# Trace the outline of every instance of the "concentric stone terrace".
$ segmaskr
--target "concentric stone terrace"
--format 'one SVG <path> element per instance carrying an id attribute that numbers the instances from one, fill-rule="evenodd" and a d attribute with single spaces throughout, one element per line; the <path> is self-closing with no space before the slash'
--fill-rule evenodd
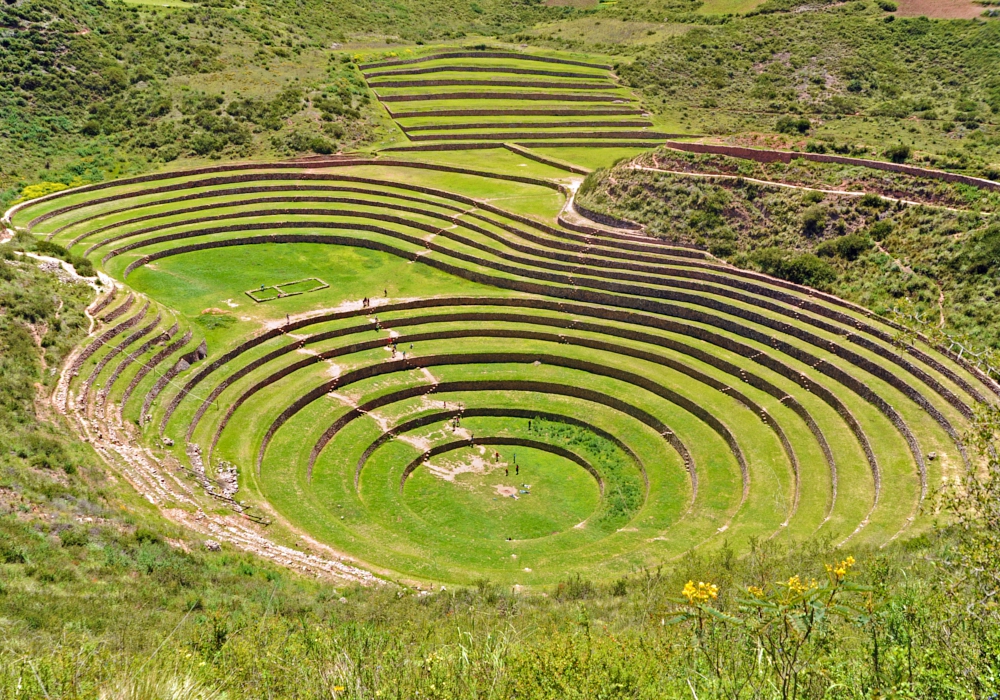
<path id="1" fill-rule="evenodd" d="M 574 572 L 604 579 L 729 542 L 741 549 L 750 536 L 800 539 L 815 535 L 880 544 L 921 527 L 917 512 L 931 489 L 968 468 L 960 438 L 976 403 L 997 400 L 1000 388 L 956 358 L 922 343 L 900 344 L 896 328 L 841 300 L 724 264 L 702 252 L 562 216 L 568 174 L 501 150 L 487 171 L 459 165 L 388 159 L 226 166 L 119 181 L 50 196 L 17 210 L 13 222 L 95 259 L 120 285 L 94 309 L 100 324 L 74 361 L 71 403 L 99 425 L 118 413 L 142 426 L 134 438 L 173 456 L 222 500 L 233 494 L 229 465 L 238 468 L 241 500 L 258 505 L 250 513 L 270 513 L 274 533 L 303 531 L 378 572 L 427 581 L 469 582 L 481 576 L 529 585 L 551 582 Z M 384 101 L 399 80 L 477 77 L 465 57 L 365 68 Z M 497 58 L 515 79 L 562 81 L 607 81 L 599 67 L 538 64 L 524 77 L 517 61 Z M 441 124 L 432 117 L 412 116 L 410 126 Z"/>
<path id="2" fill-rule="evenodd" d="M 415 58 L 399 58 L 361 64 L 361 70 L 372 90 L 414 146 L 404 147 L 413 150 L 465 149 L 477 144 L 486 147 L 504 142 L 524 146 L 575 148 L 592 146 L 653 147 L 672 135 L 658 131 L 628 89 L 616 83 L 610 66 L 587 59 L 493 51 L 464 50 L 433 53 Z"/>

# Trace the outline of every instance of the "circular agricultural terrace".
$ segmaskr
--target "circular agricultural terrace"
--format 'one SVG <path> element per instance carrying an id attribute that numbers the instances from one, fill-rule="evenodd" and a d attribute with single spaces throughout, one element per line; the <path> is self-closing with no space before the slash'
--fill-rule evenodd
<path id="1" fill-rule="evenodd" d="M 122 435 L 183 466 L 188 496 L 171 495 L 157 478 L 129 477 L 151 501 L 165 507 L 235 509 L 270 525 L 269 536 L 291 540 L 307 535 L 377 573 L 414 580 L 468 583 L 480 577 L 529 585 L 553 582 L 575 572 L 606 579 L 729 542 L 740 549 L 750 537 L 884 543 L 921 527 L 920 508 L 933 488 L 970 468 L 961 439 L 976 404 L 1000 397 L 997 385 L 957 358 L 924 344 L 899 345 L 896 329 L 856 306 L 818 292 L 729 266 L 700 251 L 645 237 L 642 233 L 561 218 L 574 174 L 509 150 L 494 150 L 487 160 L 471 151 L 423 161 L 418 153 L 378 159 L 333 158 L 311 162 L 217 166 L 106 183 L 51 195 L 16 209 L 12 223 L 88 256 L 119 283 L 94 305 L 95 330 L 70 363 L 69 405 L 93 436 Z"/>

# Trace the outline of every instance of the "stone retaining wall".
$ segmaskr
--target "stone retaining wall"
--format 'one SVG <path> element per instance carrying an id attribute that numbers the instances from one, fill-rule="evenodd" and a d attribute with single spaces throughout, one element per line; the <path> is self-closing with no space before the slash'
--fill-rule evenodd
<path id="1" fill-rule="evenodd" d="M 597 79 L 601 77 L 593 74 L 568 71 L 558 71 L 530 68 L 522 68 L 502 66 L 490 66 L 449 65 L 435 67 L 378 71 L 363 73 L 367 81 L 374 78 L 410 75 L 421 75 L 452 72 L 465 73 L 508 74 L 523 75 L 530 75 L 586 79 Z"/>
<path id="2" fill-rule="evenodd" d="M 411 112 L 394 112 L 388 107 L 390 116 L 394 119 L 429 117 L 435 118 L 481 116 L 541 116 L 552 117 L 575 116 L 617 116 L 642 115 L 646 113 L 642 110 L 632 107 L 615 107 L 569 108 L 560 107 L 551 109 L 541 108 L 495 108 L 439 109 Z"/>
<path id="3" fill-rule="evenodd" d="M 507 143 L 502 146 L 509 151 L 524 158 L 555 168 L 578 174 L 586 175 L 590 172 L 588 169 L 568 163 L 549 158 L 523 147 Z"/>
<path id="4" fill-rule="evenodd" d="M 548 89 L 586 90 L 612 90 L 618 88 L 615 84 L 608 82 L 578 82 L 535 80 L 505 80 L 469 79 L 422 79 L 418 80 L 387 80 L 369 83 L 369 88 L 415 88 L 461 86 L 502 87 L 518 87 Z"/>
<path id="5" fill-rule="evenodd" d="M 410 65 L 437 60 L 469 58 L 488 58 L 513 59 L 536 62 L 583 67 L 601 70 L 610 71 L 612 66 L 602 64 L 598 64 L 553 57 L 541 56 L 504 51 L 455 51 L 425 56 L 411 59 L 395 59 L 365 64 L 359 64 L 359 68 L 362 72 L 379 68 L 393 66 Z"/>
<path id="6" fill-rule="evenodd" d="M 149 301 L 146 304 L 139 313 L 120 323 L 106 330 L 87 346 L 83 350 L 73 361 L 69 368 L 71 375 L 76 376 L 84 363 L 105 344 L 112 338 L 121 333 L 131 328 L 140 322 L 144 316 L 149 306 Z"/>
<path id="7" fill-rule="evenodd" d="M 140 423 L 145 423 L 152 403 L 167 385 L 181 372 L 187 369 L 196 361 L 203 359 L 207 356 L 207 343 L 203 341 L 193 350 L 181 356 L 173 366 L 156 381 L 145 398 L 140 413 Z"/>
<path id="8" fill-rule="evenodd" d="M 118 306 L 99 319 L 103 323 L 108 323 L 112 322 L 129 311 L 134 303 L 134 294 L 130 291 L 124 301 Z"/>
<path id="9" fill-rule="evenodd" d="M 467 364 L 518 363 L 529 364 L 538 361 L 544 364 L 582 371 L 593 375 L 609 377 L 644 389 L 682 408 L 702 420 L 726 442 L 739 465 L 743 478 L 744 498 L 749 490 L 749 473 L 746 459 L 735 437 L 724 423 L 698 404 L 666 387 L 634 373 L 596 363 L 553 355 L 512 353 L 458 353 L 450 355 L 427 356 L 386 362 L 367 366 L 348 372 L 311 390 L 292 403 L 270 424 L 259 447 L 257 458 L 257 467 L 259 472 L 264 453 L 277 430 L 301 410 L 325 394 L 358 381 L 399 371 L 447 365 Z"/>
<path id="10" fill-rule="evenodd" d="M 96 317 L 113 302 L 117 295 L 119 288 L 115 285 L 113 285 L 108 293 L 95 302 L 86 312 L 92 317 Z"/>
<path id="11" fill-rule="evenodd" d="M 957 434 L 944 416 L 917 391 L 880 366 L 840 346 L 826 343 L 808 331 L 751 311 L 709 298 L 702 294 L 695 295 L 660 289 L 647 292 L 650 295 L 672 301 L 704 306 L 718 312 L 745 319 L 793 336 L 817 347 L 831 346 L 834 352 L 854 365 L 885 380 L 917 403 L 951 434 L 957 441 Z M 238 227 L 218 227 L 197 231 L 177 233 L 126 246 L 111 252 L 106 258 L 136 247 L 189 237 L 234 231 L 265 230 L 276 228 L 346 228 L 367 230 L 400 239 L 415 245 L 421 244 L 419 239 L 375 226 L 364 224 L 347 225 L 336 222 L 281 222 L 277 224 L 244 224 Z M 629 293 L 634 291 L 630 284 L 597 280 L 570 280 L 559 274 L 532 269 L 525 269 L 524 265 L 508 265 L 482 260 L 471 255 L 459 253 L 433 243 L 424 243 L 428 248 L 472 264 L 482 265 L 511 274 L 530 277 L 556 283 L 572 283 L 606 291 Z M 881 347 L 872 345 L 880 354 L 908 371 L 958 407 L 965 405 L 938 382 L 922 371 Z M 786 313 L 784 308 L 721 289 L 706 288 L 700 285 L 673 282 L 673 286 L 704 292 L 724 294 L 745 302 L 768 308 L 778 313 Z M 471 241 L 462 242 L 488 251 L 488 246 L 478 245 Z M 498 257 L 517 260 L 514 256 L 494 252 Z M 417 223 L 401 220 L 396 222 L 421 228 Z M 720 324 L 716 317 L 705 315 L 712 319 L 704 322 Z M 814 325 L 823 326 L 816 319 L 805 319 Z M 831 326 L 824 329 L 833 332 L 843 332 Z M 437 230 L 432 225 L 424 228 L 431 232 Z M 559 266 L 550 265 L 549 268 L 559 270 Z M 392 216 L 382 220 L 392 220 Z"/>
<path id="12" fill-rule="evenodd" d="M 116 357 L 122 353 L 130 345 L 149 334 L 159 323 L 162 315 L 158 314 L 151 323 L 128 336 L 119 344 L 110 350 L 98 361 L 90 374 L 82 385 L 79 400 L 85 401 L 94 383 L 103 369 Z M 149 307 L 148 302 L 139 315 L 144 317 Z"/>
<path id="13" fill-rule="evenodd" d="M 375 93 L 379 101 L 385 103 L 461 100 L 493 100 L 526 101 L 569 102 L 602 103 L 609 103 L 617 101 L 623 101 L 620 97 L 613 95 L 585 95 L 573 93 L 539 93 L 494 91 L 486 92 L 475 92 L 463 91 L 461 92 L 384 95 Z"/>
<path id="14" fill-rule="evenodd" d="M 742 356 L 758 356 L 757 361 L 818 395 L 841 415 L 858 437 L 872 466 L 873 473 L 877 482 L 879 472 L 877 463 L 861 427 L 836 396 L 821 386 L 805 383 L 805 377 L 784 364 L 770 358 L 765 362 L 750 348 L 725 337 L 672 321 L 657 319 L 644 319 L 645 323 L 671 332 L 694 336 Z M 664 338 L 655 338 L 622 330 L 612 331 L 607 328 L 572 322 L 570 326 L 593 332 L 612 332 L 616 335 L 661 345 L 696 358 L 742 379 L 784 402 L 805 421 L 819 442 L 830 466 L 833 480 L 836 484 L 836 468 L 828 443 L 811 415 L 794 399 L 764 380 L 713 355 Z M 636 322 L 629 312 L 609 309 L 596 309 L 536 299 L 451 298 L 436 300 L 421 300 L 378 307 L 381 312 L 458 305 L 500 305 L 558 311 L 583 316 L 592 316 L 622 322 Z M 211 372 L 240 354 L 285 332 L 294 332 L 310 325 L 367 313 L 364 309 L 330 314 L 295 322 L 284 329 L 274 329 L 245 343 L 216 361 L 191 380 L 185 388 L 188 392 Z M 437 314 L 434 321 L 475 320 L 475 314 Z M 531 317 L 521 317 L 514 314 L 495 314 L 512 322 L 542 322 Z M 387 323 L 394 327 L 404 327 L 417 321 L 408 319 L 396 319 Z M 210 402 L 206 400 L 189 429 L 189 435 Z M 275 351 L 270 358 L 285 353 L 287 349 Z M 487 315 L 481 315 L 482 320 L 487 320 Z"/>
<path id="15" fill-rule="evenodd" d="M 123 394 L 121 401 L 121 410 L 124 412 L 125 407 L 132 393 L 144 378 L 165 359 L 179 350 L 187 344 L 192 336 L 190 329 L 177 341 L 166 347 L 149 360 L 148 362 L 142 365 L 137 373 L 130 382 Z"/>
<path id="16" fill-rule="evenodd" d="M 483 408 L 464 408 L 427 414 L 401 424 L 383 433 L 365 449 L 357 463 L 354 482 L 357 489 L 361 472 L 370 456 L 382 445 L 398 436 L 413 430 L 457 417 L 507 417 L 527 419 L 538 419 L 570 425 L 589 431 L 610 442 L 623 451 L 638 467 L 643 475 L 648 492 L 648 478 L 645 467 L 634 451 L 618 438 L 600 428 L 586 422 L 570 416 L 543 411 L 533 411 L 526 409 Z M 307 478 L 311 481 L 314 464 L 319 455 L 317 443 L 310 456 Z"/>
<path id="17" fill-rule="evenodd" d="M 139 357 L 147 352 L 153 347 L 170 341 L 179 329 L 179 325 L 175 322 L 170 328 L 147 341 L 141 346 L 133 352 L 128 354 L 116 368 L 99 392 L 100 397 L 106 396 L 122 373 L 133 363 L 137 361 Z"/>
<path id="18" fill-rule="evenodd" d="M 423 263 L 477 282 L 534 294 L 553 295 L 599 305 L 626 306 L 631 305 L 638 310 L 666 313 L 696 321 L 704 321 L 699 312 L 689 316 L 683 307 L 678 311 L 674 307 L 651 300 L 621 300 L 616 297 L 578 290 L 565 290 L 514 280 L 509 280 L 466 270 L 450 264 L 427 258 L 419 258 Z M 343 241 L 325 240 L 339 237 L 289 235 L 207 242 L 156 253 L 146 257 L 150 260 L 200 249 L 229 246 L 278 242 L 322 242 L 371 248 L 406 257 L 402 252 L 388 246 L 374 245 L 369 241 L 350 239 Z M 924 473 L 924 459 L 911 433 L 894 410 L 882 400 L 874 405 L 899 429 L 914 453 L 914 459 Z M 831 377 L 837 380 L 847 377 L 853 381 L 844 385 L 853 391 L 858 391 L 862 398 L 868 399 L 865 385 L 839 371 Z M 859 440 L 872 461 L 874 457 L 863 431 L 858 427 Z M 821 372 L 831 374 L 831 366 L 824 362 L 816 368 Z M 145 263 L 146 258 L 133 262 L 130 269 Z M 753 356 L 756 352 L 744 346 L 743 350 Z M 737 334 L 754 336 L 749 331 L 738 327 L 744 331 Z M 710 324 L 721 325 L 711 317 L 707 317 Z M 754 362 L 761 362 L 761 355 L 757 353 Z M 830 399 L 835 399 L 829 392 L 825 392 Z M 873 462 L 873 469 L 877 469 L 877 462 Z M 844 413 L 845 421 L 849 413 Z"/>
<path id="19" fill-rule="evenodd" d="M 814 162 L 833 163 L 843 164 L 901 173 L 914 176 L 970 185 L 993 191 L 1000 191 L 1000 182 L 960 174 L 903 164 L 833 155 L 782 151 L 707 144 L 668 142 L 666 146 L 673 149 L 698 153 L 707 153 L 723 155 L 765 163 L 778 162 L 789 163 L 794 159 L 802 159 Z"/>
<path id="20" fill-rule="evenodd" d="M 654 126 L 653 122 L 645 121 L 596 121 L 571 121 L 521 122 L 483 122 L 452 124 L 431 124 L 408 127 L 400 126 L 404 133 L 409 134 L 414 132 L 435 131 L 479 131 L 493 129 L 537 129 L 600 128 L 638 128 Z"/>
<path id="21" fill-rule="evenodd" d="M 465 134 L 415 135 L 407 135 L 412 142 L 433 141 L 456 141 L 463 140 L 486 141 L 503 141 L 569 139 L 573 138 L 606 140 L 611 139 L 641 139 L 670 138 L 671 134 L 639 131 L 621 131 L 551 132 L 543 130 L 539 131 L 529 131 Z"/>
<path id="22" fill-rule="evenodd" d="M 57 192 L 31 202 L 37 203 L 73 193 L 102 190 L 106 188 L 229 171 L 254 170 L 305 169 L 339 166 L 370 165 L 411 168 L 470 175 L 536 185 L 550 189 L 559 189 L 559 185 L 544 179 L 428 163 L 394 159 L 344 158 L 304 163 L 236 164 L 154 174 L 88 185 L 68 191 Z M 253 173 L 191 180 L 88 200 L 54 210 L 34 218 L 28 224 L 29 230 L 34 226 L 53 217 L 79 209 L 135 197 L 194 188 L 263 180 L 340 181 L 383 183 L 407 189 L 398 184 L 375 179 L 340 175 L 331 173 L 287 172 L 275 172 L 267 174 Z"/>
<path id="23" fill-rule="evenodd" d="M 257 197 L 181 208 L 177 208 L 115 222 L 84 232 L 69 242 L 68 248 L 85 239 L 120 227 L 129 226 L 146 221 L 223 208 L 249 206 L 254 204 L 299 202 L 304 203 L 345 202 L 344 198 L 314 195 L 291 196 Z M 378 196 L 423 204 L 458 213 L 464 212 L 468 208 L 398 193 L 374 191 L 370 189 L 339 186 L 326 186 L 289 185 L 285 186 L 247 187 L 230 188 L 217 194 L 199 193 L 194 196 L 184 196 L 155 203 L 157 207 L 194 199 L 263 192 L 326 191 L 347 192 Z M 116 210 L 112 212 L 103 212 L 79 221 L 85 221 L 148 206 L 141 204 Z M 364 199 L 369 205 L 392 206 L 387 204 Z"/>
<path id="24" fill-rule="evenodd" d="M 643 228 L 640 224 L 608 215 L 599 213 L 588 209 L 579 203 L 574 196 L 571 206 L 576 213 L 585 218 L 605 226 L 635 231 L 639 231 Z"/>

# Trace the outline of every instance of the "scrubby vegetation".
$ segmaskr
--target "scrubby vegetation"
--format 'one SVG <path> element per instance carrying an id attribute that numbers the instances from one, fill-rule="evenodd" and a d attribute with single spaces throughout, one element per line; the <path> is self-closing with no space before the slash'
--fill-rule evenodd
<path id="1" fill-rule="evenodd" d="M 360 76 L 345 54 L 330 51 L 358 35 L 391 42 L 461 37 L 467 32 L 497 32 L 565 12 L 533 2 L 512 5 L 488 0 L 448 5 L 437 11 L 426 3 L 393 6 L 322 2 L 294 3 L 193 3 L 181 8 L 98 0 L 78 2 L 28 0 L 23 3 L 6 3 L 0 11 L 0 115 L 0 160 L 0 204 L 8 203 L 22 186 L 39 180 L 80 184 L 147 168 L 182 157 L 227 158 L 347 150 L 374 139 L 381 119 Z"/>
<path id="2" fill-rule="evenodd" d="M 909 159 L 989 177 L 1000 173 L 1000 136 L 996 127 L 1000 110 L 1000 84 L 992 67 L 999 60 L 1000 24 L 993 22 L 935 22 L 924 18 L 896 19 L 876 3 L 848 2 L 827 9 L 794 0 L 786 3 L 768 2 L 758 7 L 754 17 L 735 19 L 718 26 L 697 28 L 638 51 L 634 60 L 622 61 L 617 68 L 628 83 L 643 90 L 654 109 L 669 113 L 702 133 L 741 135 L 737 140 L 754 141 L 754 134 L 785 134 L 784 142 L 807 147 L 803 138 L 807 133 L 818 147 L 902 162 Z M 621 0 L 615 12 L 635 12 L 629 0 Z"/>
<path id="3" fill-rule="evenodd" d="M 936 325 L 941 316 L 950 331 L 971 336 L 981 345 L 1000 346 L 1000 326 L 992 308 L 1000 291 L 994 274 L 997 224 L 992 219 L 1000 201 L 997 194 L 969 187 L 846 166 L 804 162 L 761 164 L 729 157 L 662 150 L 590 176 L 582 190 L 581 203 L 593 209 L 643 223 L 652 234 L 703 247 L 719 257 L 795 282 L 829 290 L 885 314 L 900 306 Z M 803 190 L 770 185 L 767 181 L 795 185 Z M 687 173 L 718 174 L 718 178 L 682 174 Z M 862 193 L 866 195 L 835 194 L 821 190 Z M 904 204 L 899 199 L 920 202 L 927 206 Z"/>

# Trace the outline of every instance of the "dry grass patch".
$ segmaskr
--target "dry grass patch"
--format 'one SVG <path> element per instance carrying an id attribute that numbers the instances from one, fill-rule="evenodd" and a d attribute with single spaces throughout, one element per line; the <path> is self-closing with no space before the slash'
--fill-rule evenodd
<path id="1" fill-rule="evenodd" d="M 898 16 L 923 16 L 940 19 L 969 19 L 981 16 L 984 11 L 984 7 L 969 0 L 897 0 Z"/>
<path id="2" fill-rule="evenodd" d="M 565 40 L 585 42 L 589 44 L 639 44 L 654 43 L 683 34 L 690 30 L 695 25 L 665 23 L 633 22 L 602 18 L 596 20 L 592 17 L 577 19 L 542 25 L 528 33 L 543 37 L 557 37 Z"/>

